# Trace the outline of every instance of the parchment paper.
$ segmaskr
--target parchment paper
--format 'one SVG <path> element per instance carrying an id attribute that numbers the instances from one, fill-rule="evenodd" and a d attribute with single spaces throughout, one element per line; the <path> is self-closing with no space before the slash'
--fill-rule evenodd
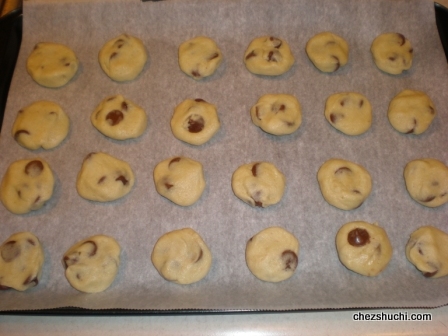
<path id="1" fill-rule="evenodd" d="M 405 257 L 404 248 L 410 234 L 420 226 L 431 224 L 447 232 L 448 205 L 433 209 L 418 205 L 407 193 L 402 174 L 407 161 L 428 156 L 448 163 L 447 65 L 435 24 L 433 3 L 429 1 L 302 0 L 198 1 L 140 2 L 136 0 L 79 2 L 24 2 L 24 35 L 7 105 L 0 143 L 0 175 L 15 160 L 39 156 L 49 162 L 57 178 L 54 196 L 43 209 L 23 216 L 14 215 L 0 205 L 1 241 L 18 231 L 31 231 L 38 236 L 44 247 L 46 259 L 40 284 L 23 293 L 12 290 L 0 292 L 0 310 L 36 309 L 72 306 L 89 308 L 263 310 L 316 309 L 361 307 L 433 307 L 448 304 L 448 278 L 425 279 Z M 120 271 L 112 286 L 103 293 L 85 294 L 74 290 L 65 279 L 61 259 L 64 252 L 75 242 L 94 234 L 106 234 L 115 237 L 122 246 Z M 150 262 L 150 254 L 157 239 L 165 232 L 189 226 L 201 235 L 213 253 L 213 264 L 207 277 L 195 284 L 184 286 L 171 283 L 161 277 Z M 342 225 L 353 220 L 376 222 L 386 229 L 395 250 L 390 264 L 378 277 L 370 278 L 351 272 L 339 262 L 335 247 L 335 234 Z M 255 278 L 245 265 L 245 246 L 248 239 L 261 230 L 274 225 L 282 226 L 297 236 L 301 244 L 298 267 L 293 277 L 281 283 L 266 283 Z M 92 151 L 103 151 L 129 162 L 136 176 L 136 183 L 131 193 L 119 201 L 103 204 L 84 200 L 75 192 L 76 177 L 85 156 Z M 71 118 L 71 130 L 67 139 L 54 150 L 32 152 L 18 145 L 10 134 L 17 111 L 39 99 L 58 102 Z M 360 208 L 349 211 L 339 210 L 326 203 L 320 192 L 316 177 L 319 167 L 332 156 L 360 163 L 370 172 L 373 182 L 372 193 Z M 167 158 L 182 155 L 203 162 L 208 187 L 194 206 L 184 208 L 171 203 L 156 192 L 152 176 L 154 165 Z M 271 161 L 287 176 L 287 188 L 281 203 L 266 209 L 252 208 L 235 197 L 230 184 L 232 174 L 240 165 L 255 161 Z M 148 129 L 139 139 L 120 142 L 106 138 L 90 124 L 90 114 L 101 100 L 113 94 L 121 94 L 143 107 L 150 118 Z M 25 69 L 26 59 L 37 42 L 50 41 L 66 44 L 74 50 L 81 63 L 79 74 L 67 85 L 59 89 L 42 88 L 30 78 Z M 96 57 L 104 42 L 124 32 L 140 37 L 147 48 L 150 58 L 142 74 L 134 81 L 122 84 L 113 82 L 102 71 Z M 200 98 L 218 105 L 221 129 L 209 143 L 198 147 L 186 144 L 173 137 L 169 123 L 175 106 L 187 98 Z M 251 123 L 249 109 L 265 93 L 286 93 L 295 95 L 302 105 L 303 123 L 295 134 L 278 137 L 266 134 Z M 323 116 L 325 99 L 334 92 L 356 91 L 365 95 L 374 107 L 372 128 L 362 136 L 349 137 L 332 128 Z M 433 100 L 438 114 L 428 131 L 418 136 L 400 134 L 393 129 L 387 119 L 388 104 L 397 93 L 407 88 L 425 91 Z M 264 35 L 278 36 L 289 42 L 297 62 L 289 72 L 276 79 L 250 74 L 243 64 L 244 51 L 252 39 Z M 183 41 L 199 35 L 209 36 L 217 42 L 224 54 L 224 62 L 211 78 L 197 82 L 182 73 L 177 64 L 177 48 Z M 412 69 L 401 76 L 389 76 L 375 67 L 370 52 L 370 44 L 377 35 L 390 31 L 403 33 L 412 42 L 415 57 Z M 332 75 L 319 72 L 306 57 L 305 44 L 315 33 L 328 30 L 345 37 L 351 47 L 349 64 Z"/>

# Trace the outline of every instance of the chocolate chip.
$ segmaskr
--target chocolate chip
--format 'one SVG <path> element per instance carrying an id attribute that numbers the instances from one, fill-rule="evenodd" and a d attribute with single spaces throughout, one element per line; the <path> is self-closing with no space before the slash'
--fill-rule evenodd
<path id="1" fill-rule="evenodd" d="M 219 57 L 219 53 L 215 53 L 208 59 L 211 60 Z"/>
<path id="2" fill-rule="evenodd" d="M 426 197 L 428 198 L 422 199 L 420 201 L 425 203 L 430 202 L 436 198 L 437 197 L 433 195 L 431 196 Z"/>
<path id="3" fill-rule="evenodd" d="M 27 242 L 32 245 L 35 246 L 36 244 L 36 242 L 35 241 L 31 239 L 27 239 Z"/>
<path id="4" fill-rule="evenodd" d="M 19 130 L 15 132 L 14 136 L 15 140 L 17 140 L 21 134 L 28 134 L 28 135 L 30 134 L 29 131 L 25 130 Z"/>
<path id="5" fill-rule="evenodd" d="M 43 164 L 41 161 L 37 160 L 32 160 L 34 161 L 30 161 L 25 167 L 25 173 L 31 177 L 35 177 L 39 176 L 42 172 L 44 168 Z"/>
<path id="6" fill-rule="evenodd" d="M 335 71 L 339 69 L 340 67 L 340 63 L 339 58 L 333 55 L 331 57 L 336 60 L 335 69 L 332 71 Z"/>
<path id="7" fill-rule="evenodd" d="M 356 247 L 364 246 L 370 242 L 370 236 L 367 230 L 360 228 L 355 228 L 348 233 L 347 239 L 349 244 Z"/>
<path id="8" fill-rule="evenodd" d="M 253 50 L 248 54 L 246 55 L 245 59 L 248 60 L 248 59 L 256 56 L 256 54 L 254 50 Z"/>
<path id="9" fill-rule="evenodd" d="M 353 171 L 350 168 L 346 167 L 341 167 L 337 169 L 334 174 L 336 175 L 346 173 L 350 173 Z"/>
<path id="10" fill-rule="evenodd" d="M 433 272 L 424 272 L 423 275 L 428 278 L 432 277 L 437 274 L 438 270 L 437 270 Z"/>
<path id="11" fill-rule="evenodd" d="M 129 110 L 128 109 L 128 105 L 124 100 L 121 105 L 121 109 L 125 111 Z"/>
<path id="12" fill-rule="evenodd" d="M 33 287 L 38 285 L 38 278 L 35 276 L 34 278 L 31 274 L 24 282 L 23 285 L 32 285 L 29 287 Z"/>
<path id="13" fill-rule="evenodd" d="M 363 108 L 362 107 L 364 103 L 364 101 L 362 98 L 359 103 L 359 108 Z"/>
<path id="14" fill-rule="evenodd" d="M 193 77 L 201 77 L 200 73 L 198 71 L 194 70 L 191 72 L 191 73 Z"/>
<path id="15" fill-rule="evenodd" d="M 90 257 L 94 256 L 97 252 L 98 246 L 97 248 L 97 244 L 93 241 L 90 240 L 85 242 L 79 247 L 87 248 L 87 252 L 89 257 Z"/>
<path id="16" fill-rule="evenodd" d="M 290 250 L 286 250 L 282 252 L 281 258 L 285 266 L 284 270 L 289 271 L 294 271 L 296 268 L 298 264 L 298 257 L 296 253 Z"/>
<path id="17" fill-rule="evenodd" d="M 114 180 L 116 181 L 121 181 L 125 187 L 126 184 L 127 185 L 129 181 L 122 175 L 121 175 Z"/>
<path id="18" fill-rule="evenodd" d="M 171 184 L 167 182 L 164 183 L 164 184 L 166 188 L 167 190 L 168 188 L 168 190 L 174 186 L 174 185 Z"/>
<path id="19" fill-rule="evenodd" d="M 411 48 L 410 50 L 409 48 L 409 53 L 411 53 L 412 55 L 413 51 L 413 48 Z"/>
<path id="20" fill-rule="evenodd" d="M 257 168 L 259 165 L 259 163 L 255 163 L 252 167 L 251 171 L 252 171 L 253 176 L 256 177 L 257 175 Z"/>
<path id="21" fill-rule="evenodd" d="M 38 203 L 41 197 L 39 196 L 38 195 L 33 203 L 34 204 Z"/>
<path id="22" fill-rule="evenodd" d="M 110 56 L 109 60 L 111 60 L 117 56 L 119 54 L 117 52 L 113 52 Z"/>
<path id="23" fill-rule="evenodd" d="M 406 40 L 405 36 L 400 33 L 396 33 L 397 35 L 400 39 L 399 43 L 400 45 L 401 46 L 405 44 Z"/>
<path id="24" fill-rule="evenodd" d="M 170 161 L 168 165 L 169 166 L 173 163 L 179 162 L 181 159 L 180 157 L 176 157 L 171 160 Z"/>
<path id="25" fill-rule="evenodd" d="M 360 191 L 355 189 L 356 190 L 353 190 L 351 191 L 357 194 L 361 194 L 361 192 Z"/>
<path id="26" fill-rule="evenodd" d="M 256 116 L 259 120 L 263 120 L 262 119 L 259 114 L 259 108 L 260 107 L 256 106 L 255 111 Z"/>
<path id="27" fill-rule="evenodd" d="M 197 98 L 193 101 L 200 102 L 206 102 L 206 101 L 200 98 Z"/>
<path id="28" fill-rule="evenodd" d="M 281 47 L 282 43 L 283 42 L 279 39 L 271 36 L 269 39 L 272 43 L 274 48 L 279 49 Z"/>
<path id="29" fill-rule="evenodd" d="M 5 286 L 0 284 L 0 290 L 6 290 L 11 289 L 11 287 Z"/>
<path id="30" fill-rule="evenodd" d="M 112 126 L 114 126 L 120 123 L 124 118 L 124 116 L 122 112 L 118 110 L 113 110 L 106 115 L 106 121 Z"/>
<path id="31" fill-rule="evenodd" d="M 431 106 L 429 106 L 429 109 L 430 113 L 434 115 L 435 113 L 435 111 L 433 107 Z"/>
<path id="32" fill-rule="evenodd" d="M 406 132 L 406 134 L 409 134 L 414 133 L 417 123 L 417 121 L 414 117 L 413 122 L 413 128 Z"/>
<path id="33" fill-rule="evenodd" d="M 193 262 L 196 263 L 200 260 L 202 259 L 203 255 L 203 251 L 201 248 L 199 254 L 197 258 L 197 259 Z"/>
<path id="34" fill-rule="evenodd" d="M 1 249 L 1 254 L 0 252 L 2 259 L 6 262 L 10 262 L 17 258 L 20 255 L 21 251 L 20 246 L 15 242 L 17 241 L 9 241 L 3 245 Z"/>
<path id="35" fill-rule="evenodd" d="M 104 183 L 104 181 L 106 178 L 106 176 L 102 176 L 98 181 L 97 184 L 101 184 L 103 181 Z"/>
<path id="36" fill-rule="evenodd" d="M 263 205 L 261 201 L 258 201 L 254 200 L 256 208 L 257 207 L 263 207 Z"/>
<path id="37" fill-rule="evenodd" d="M 387 58 L 391 61 L 395 61 L 397 59 L 397 55 L 393 55 Z"/>
<path id="38" fill-rule="evenodd" d="M 202 116 L 194 114 L 195 115 L 191 115 L 188 119 L 188 131 L 191 133 L 198 133 L 202 131 L 204 127 L 205 123 L 205 122 Z"/>
<path id="39" fill-rule="evenodd" d="M 270 51 L 268 55 L 268 62 L 277 62 L 277 60 L 275 56 L 274 51 Z"/>
<path id="40" fill-rule="evenodd" d="M 96 152 L 92 152 L 88 154 L 84 159 L 84 161 L 91 159 L 91 158 L 95 153 L 96 155 Z"/>

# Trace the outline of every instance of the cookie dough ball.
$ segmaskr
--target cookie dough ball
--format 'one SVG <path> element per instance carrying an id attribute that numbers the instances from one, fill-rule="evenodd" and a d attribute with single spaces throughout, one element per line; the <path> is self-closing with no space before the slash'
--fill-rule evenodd
<path id="1" fill-rule="evenodd" d="M 147 52 L 145 47 L 139 38 L 126 34 L 122 34 L 105 43 L 101 49 L 98 56 L 99 62 L 102 69 L 112 80 L 119 82 L 131 81 L 139 75 L 143 69 L 147 61 Z"/>
<path id="2" fill-rule="evenodd" d="M 278 203 L 282 199 L 284 192 L 286 183 L 286 179 L 282 172 L 273 164 L 268 162 L 253 162 L 251 163 L 242 165 L 233 173 L 232 180 L 232 188 L 234 193 L 237 197 L 251 206 L 264 208 Z"/>
<path id="3" fill-rule="evenodd" d="M 70 121 L 67 115 L 59 105 L 50 101 L 38 101 L 20 110 L 13 125 L 12 134 L 15 140 L 22 146 L 31 150 L 35 150 L 40 148 L 49 149 L 56 147 L 65 139 L 69 131 Z"/>
<path id="4" fill-rule="evenodd" d="M 368 171 L 360 165 L 346 160 L 338 159 L 330 159 L 321 166 L 318 172 L 317 176 L 320 189 L 325 200 L 330 204 L 342 210 L 351 210 L 360 206 L 367 198 L 371 192 L 372 184 L 371 177 Z"/>
<path id="5" fill-rule="evenodd" d="M 220 123 L 215 105 L 209 103 L 201 99 L 187 99 L 181 103 L 176 107 L 170 123 L 173 134 L 177 139 L 193 145 L 202 145 L 212 138 L 220 128 Z"/>
<path id="6" fill-rule="evenodd" d="M 399 132 L 407 134 L 420 134 L 427 130 L 436 115 L 436 111 L 433 103 L 429 97 L 423 92 L 412 90 L 403 90 L 393 98 L 389 105 L 388 116 L 389 121 L 394 128 Z"/>
<path id="7" fill-rule="evenodd" d="M 372 121 L 372 108 L 368 99 L 363 94 L 352 92 L 346 92 L 342 93 L 337 93 L 332 95 L 327 99 L 324 112 L 326 120 L 336 129 L 347 135 L 359 135 L 364 133 L 371 127 Z"/>
<path id="8" fill-rule="evenodd" d="M 79 195 L 88 200 L 102 202 L 112 201 L 125 196 L 131 191 L 135 181 L 134 174 L 128 163 L 105 153 L 98 152 L 87 155 L 83 162 L 80 172 L 78 173 L 76 187 Z"/>
<path id="9" fill-rule="evenodd" d="M 200 235 L 191 228 L 184 228 L 169 232 L 160 237 L 155 245 L 151 255 L 151 260 L 154 266 L 162 277 L 166 280 L 180 284 L 189 284 L 197 282 L 204 278 L 209 272 L 212 262 L 212 254 Z"/>
<path id="10" fill-rule="evenodd" d="M 223 57 L 221 51 L 215 42 L 210 38 L 203 36 L 198 36 L 183 43 L 179 46 L 178 55 L 179 66 L 184 73 L 196 80 L 198 80 L 212 75 L 220 65 L 222 62 Z"/>
<path id="11" fill-rule="evenodd" d="M 44 263 L 44 252 L 39 240 L 35 235 L 29 232 L 21 232 L 11 235 L 0 247 L 0 289 L 7 289 L 12 288 L 19 291 L 24 291 L 32 287 L 37 286 L 41 278 L 42 271 L 42 267 Z"/>
<path id="12" fill-rule="evenodd" d="M 40 158 L 35 158 L 16 161 L 9 166 L 2 180 L 0 187 L 0 193 L 1 201 L 8 210 L 16 214 L 25 214 L 31 211 L 40 209 L 52 196 L 55 182 L 53 173 L 47 162 Z"/>
<path id="13" fill-rule="evenodd" d="M 147 125 L 147 116 L 145 112 L 142 108 L 131 101 L 125 98 L 121 95 L 116 95 L 105 99 L 97 106 L 91 116 L 91 121 L 94 127 L 103 134 L 113 139 L 119 140 L 123 140 L 140 137 L 146 129 Z"/>
<path id="14" fill-rule="evenodd" d="M 404 172 L 404 176 L 406 187 L 410 195 L 414 200 L 423 205 L 429 207 L 437 207 L 443 205 L 448 201 L 448 168 L 445 164 L 438 160 L 429 158 L 424 159 L 419 159 L 411 161 L 405 166 Z"/>
<path id="15" fill-rule="evenodd" d="M 283 281 L 291 277 L 294 273 L 298 265 L 299 247 L 300 247 L 298 239 L 288 231 L 280 227 L 271 227 L 261 231 L 247 241 L 245 256 L 247 265 L 252 274 L 261 280 L 269 282 L 278 282 Z"/>
<path id="16" fill-rule="evenodd" d="M 418 229 L 412 233 L 406 247 L 406 255 L 408 260 L 426 277 L 438 278 L 448 275 L 448 234 L 432 226 L 425 226 Z"/>
<path id="17" fill-rule="evenodd" d="M 51 88 L 56 88 L 64 86 L 66 84 L 74 77 L 78 70 L 79 62 L 74 52 L 68 47 L 61 44 L 46 42 L 41 42 L 36 45 L 27 60 L 26 68 L 28 72 L 35 82 L 43 86 Z"/>
<path id="18" fill-rule="evenodd" d="M 268 94 L 261 96 L 256 105 L 251 108 L 250 112 L 253 123 L 264 131 L 271 134 L 278 135 L 284 135 L 293 133 L 300 127 L 302 120 L 301 107 L 299 102 L 294 96 L 286 94 Z"/>
<path id="19" fill-rule="evenodd" d="M 316 68 L 323 72 L 330 73 L 335 71 L 346 64 L 347 64 L 349 57 L 349 47 L 347 42 L 342 37 L 330 32 L 322 32 L 314 36 L 307 42 L 306 49 L 306 53 Z"/>
<path id="20" fill-rule="evenodd" d="M 120 261 L 120 246 L 114 238 L 103 235 L 96 235 L 85 239 L 75 244 L 64 254 L 62 262 L 65 269 L 65 276 L 71 286 L 79 291 L 87 293 L 95 293 L 104 291 L 112 284 L 118 272 Z"/>
<path id="21" fill-rule="evenodd" d="M 371 46 L 371 52 L 375 63 L 378 68 L 383 71 L 390 74 L 396 75 L 400 74 L 404 71 L 410 69 L 412 65 L 413 55 L 413 49 L 409 40 L 399 33 L 384 33 L 375 38 Z"/>
<path id="22" fill-rule="evenodd" d="M 155 186 L 157 191 L 160 195 L 181 206 L 189 206 L 193 204 L 201 197 L 206 185 L 204 177 L 203 168 L 201 163 L 185 157 L 174 157 L 160 162 L 155 168 L 153 174 Z"/>
<path id="23" fill-rule="evenodd" d="M 255 39 L 250 43 L 245 53 L 244 60 L 247 69 L 252 73 L 260 75 L 277 76 L 286 73 L 291 68 L 295 61 L 287 42 L 278 38 L 270 36 L 264 36 Z"/>
<path id="24" fill-rule="evenodd" d="M 384 270 L 391 259 L 393 250 L 388 237 L 386 231 L 375 223 L 373 224 L 361 221 L 355 221 L 343 225 L 338 232 L 336 238 L 336 245 L 339 258 L 343 265 L 352 271 L 365 276 L 376 276 Z"/>

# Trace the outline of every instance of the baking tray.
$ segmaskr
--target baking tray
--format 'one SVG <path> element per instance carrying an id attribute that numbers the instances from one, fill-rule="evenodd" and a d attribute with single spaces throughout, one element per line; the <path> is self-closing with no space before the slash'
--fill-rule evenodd
<path id="1" fill-rule="evenodd" d="M 22 14 L 20 8 L 0 19 L 0 68 L 2 71 L 0 78 L 0 121 L 2 121 L 10 83 L 20 46 L 22 30 Z M 160 310 L 139 310 L 117 309 L 106 309 L 94 310 L 71 307 L 66 307 L 62 308 L 18 311 L 2 311 L 0 314 L 5 315 L 174 315 L 197 314 L 254 313 L 304 312 L 308 310 L 247 310 L 243 309 L 207 310 L 198 309 Z M 447 58 L 448 60 L 448 9 L 441 5 L 435 2 L 436 21 L 440 38 Z"/>

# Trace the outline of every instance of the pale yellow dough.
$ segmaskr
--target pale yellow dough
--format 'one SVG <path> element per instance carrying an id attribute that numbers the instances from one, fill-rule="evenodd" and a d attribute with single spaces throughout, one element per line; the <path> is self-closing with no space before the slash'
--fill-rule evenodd
<path id="1" fill-rule="evenodd" d="M 70 121 L 67 115 L 59 105 L 50 101 L 37 101 L 19 111 L 12 129 L 12 135 L 20 145 L 31 150 L 35 150 L 40 148 L 49 149 L 56 147 L 65 139 L 69 131 Z"/>
<path id="2" fill-rule="evenodd" d="M 426 131 L 432 122 L 436 114 L 436 111 L 433 103 L 429 97 L 424 92 L 413 90 L 403 90 L 393 98 L 389 105 L 388 112 L 388 119 L 392 126 L 399 132 L 409 134 L 420 134 Z"/>
<path id="3" fill-rule="evenodd" d="M 299 252 L 300 245 L 298 239 L 291 233 L 280 227 L 271 227 L 261 231 L 247 241 L 245 256 L 247 265 L 252 274 L 261 280 L 269 282 L 278 282 L 283 281 L 289 278 L 294 274 L 298 264 Z"/>
<path id="4" fill-rule="evenodd" d="M 325 200 L 330 204 L 342 210 L 351 210 L 360 206 L 367 198 L 371 192 L 372 184 L 371 177 L 368 171 L 360 165 L 346 160 L 338 159 L 330 159 L 321 166 L 318 172 L 317 176 L 321 192 Z"/>
<path id="5" fill-rule="evenodd" d="M 269 162 L 253 162 L 251 163 L 242 165 L 232 174 L 232 188 L 235 195 L 243 201 L 252 206 L 264 208 L 278 203 L 282 199 L 286 184 L 286 179 L 283 173 L 273 164 Z"/>
<path id="6" fill-rule="evenodd" d="M 300 126 L 302 122 L 301 106 L 298 100 L 294 96 L 286 94 L 267 94 L 260 97 L 257 103 L 251 108 L 250 112 L 253 123 L 264 131 L 271 134 L 278 135 L 286 135 L 295 132 Z"/>
<path id="7" fill-rule="evenodd" d="M 347 42 L 342 37 L 330 32 L 322 32 L 312 37 L 307 43 L 306 48 L 306 53 L 316 68 L 323 72 L 331 73 L 337 70 L 347 64 L 349 57 L 349 47 Z"/>
<path id="8" fill-rule="evenodd" d="M 42 267 L 44 263 L 44 252 L 40 242 L 36 236 L 30 232 L 20 232 L 12 235 L 0 246 L 0 287 L 3 289 L 12 288 L 19 291 L 24 291 L 32 287 L 37 286 L 41 278 L 42 271 Z"/>
<path id="9" fill-rule="evenodd" d="M 151 255 L 151 259 L 154 266 L 162 277 L 166 280 L 180 284 L 189 284 L 197 282 L 204 278 L 209 272 L 212 262 L 212 254 L 200 235 L 192 229 L 187 228 L 172 231 L 165 234 L 159 238 L 155 245 Z"/>
<path id="10" fill-rule="evenodd" d="M 41 42 L 36 45 L 27 60 L 27 70 L 31 77 L 40 85 L 51 88 L 57 88 L 65 85 L 74 77 L 78 70 L 79 62 L 74 52 L 68 47 L 62 44 L 46 42 Z"/>
<path id="11" fill-rule="evenodd" d="M 32 158 L 13 162 L 8 168 L 2 180 L 0 188 L 0 193 L 1 201 L 8 210 L 16 214 L 24 214 L 42 208 L 47 201 L 52 197 L 55 181 L 53 173 L 47 162 L 40 158 Z"/>
<path id="12" fill-rule="evenodd" d="M 339 230 L 336 236 L 336 246 L 339 258 L 343 265 L 354 272 L 366 276 L 376 276 L 384 270 L 390 261 L 393 250 L 388 237 L 386 231 L 376 223 L 372 224 L 361 221 L 355 221 L 343 225 Z"/>
<path id="13" fill-rule="evenodd" d="M 193 79 L 198 80 L 213 75 L 222 62 L 223 56 L 221 51 L 215 41 L 205 36 L 198 36 L 183 43 L 179 46 L 178 55 L 178 59 L 179 65 L 182 71 Z"/>
<path id="14" fill-rule="evenodd" d="M 104 99 L 96 108 L 91 115 L 91 121 L 94 127 L 103 134 L 113 139 L 119 140 L 123 140 L 140 137 L 146 129 L 147 125 L 147 116 L 145 112 L 142 108 L 131 101 L 125 98 L 121 94 Z"/>
<path id="15" fill-rule="evenodd" d="M 87 293 L 95 293 L 104 291 L 112 284 L 118 272 L 120 263 L 120 254 L 121 248 L 117 241 L 111 237 L 103 235 L 96 235 L 85 239 L 77 243 L 64 253 L 62 262 L 65 268 L 65 275 L 71 286 L 79 291 Z"/>
<path id="16" fill-rule="evenodd" d="M 189 206 L 195 203 L 201 197 L 206 185 L 202 164 L 200 162 L 184 157 L 173 157 L 165 160 L 156 165 L 153 174 L 155 186 L 158 193 L 176 204 L 183 206 Z"/>
<path id="17" fill-rule="evenodd" d="M 244 55 L 244 62 L 248 70 L 252 73 L 260 75 L 277 76 L 286 73 L 291 68 L 295 61 L 294 57 L 287 42 L 278 38 L 270 36 L 263 36 L 254 39 L 249 45 Z"/>
<path id="18" fill-rule="evenodd" d="M 99 153 L 90 153 L 84 160 L 80 171 L 77 177 L 76 187 L 80 196 L 88 200 L 103 202 L 112 201 L 123 197 L 129 193 L 134 185 L 135 179 L 133 171 L 128 163 L 105 153 L 97 152 Z"/>
<path id="19" fill-rule="evenodd" d="M 404 170 L 404 177 L 407 189 L 410 195 L 414 200 L 423 205 L 429 207 L 437 207 L 445 204 L 448 200 L 448 167 L 442 162 L 438 160 L 430 158 L 425 158 L 423 159 L 419 159 L 408 162 Z"/>
<path id="20" fill-rule="evenodd" d="M 442 277 L 448 275 L 448 234 L 445 232 L 433 226 L 422 226 L 412 233 L 406 246 L 406 257 L 425 277 L 436 278 Z"/>
<path id="21" fill-rule="evenodd" d="M 401 74 L 402 72 L 411 68 L 413 59 L 413 49 L 409 40 L 403 35 L 399 33 L 384 33 L 375 38 L 371 46 L 371 52 L 375 63 L 378 68 L 383 71 L 390 74 L 395 75 Z"/>

